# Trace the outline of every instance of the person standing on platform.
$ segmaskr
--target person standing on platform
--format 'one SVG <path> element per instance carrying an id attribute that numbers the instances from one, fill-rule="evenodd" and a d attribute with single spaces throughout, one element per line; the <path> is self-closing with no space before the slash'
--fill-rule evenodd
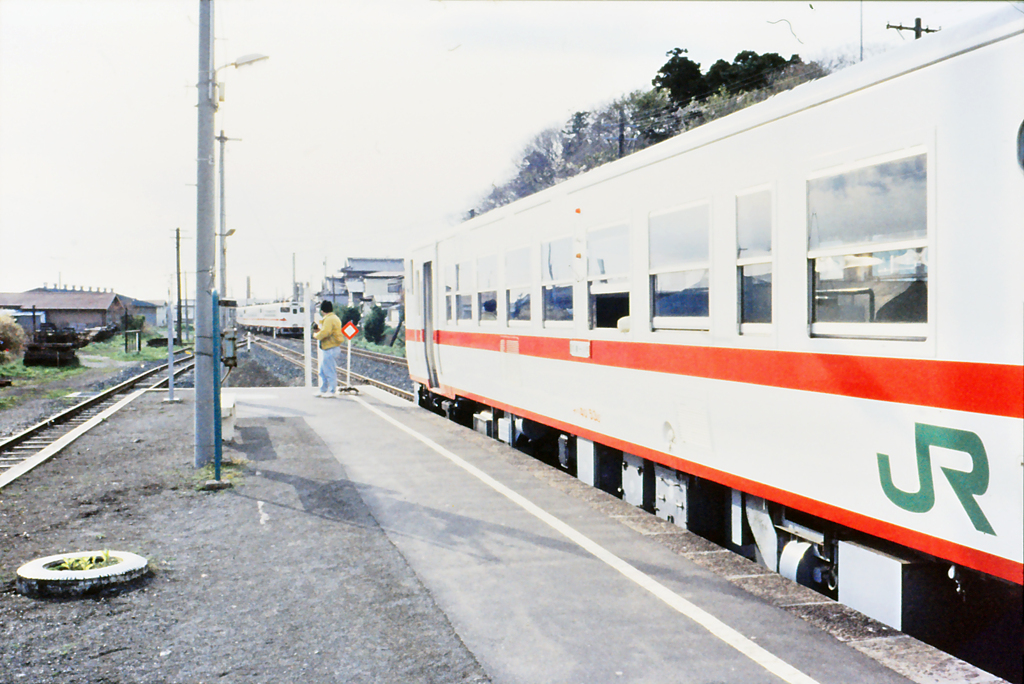
<path id="1" fill-rule="evenodd" d="M 320 306 L 320 310 L 323 315 L 319 326 L 315 325 L 314 337 L 319 343 L 320 369 L 319 367 L 320 392 L 315 396 L 325 398 L 332 398 L 336 396 L 337 382 L 337 366 L 343 338 L 342 325 L 337 315 L 333 313 L 333 304 L 329 301 L 323 301 Z"/>

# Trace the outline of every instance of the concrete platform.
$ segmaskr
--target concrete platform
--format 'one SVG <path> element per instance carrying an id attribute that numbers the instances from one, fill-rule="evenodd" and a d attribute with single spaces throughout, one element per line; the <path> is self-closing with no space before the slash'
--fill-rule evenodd
<path id="1" fill-rule="evenodd" d="M 997 679 L 882 626 L 549 467 L 517 451 L 383 393 L 367 389 L 356 395 L 323 400 L 306 388 L 233 389 L 240 439 L 271 420 L 301 419 L 317 434 L 361 495 L 373 517 L 448 618 L 455 632 L 494 682 L 550 684 L 613 682 L 690 683 L 730 682 L 851 683 L 993 681 Z"/>

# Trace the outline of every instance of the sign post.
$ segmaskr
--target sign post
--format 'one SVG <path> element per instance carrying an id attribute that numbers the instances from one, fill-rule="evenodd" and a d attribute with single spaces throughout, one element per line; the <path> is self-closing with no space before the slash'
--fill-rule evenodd
<path id="1" fill-rule="evenodd" d="M 352 338 L 356 336 L 359 332 L 358 328 L 352 321 L 348 321 L 342 328 L 342 332 L 347 340 L 347 358 L 346 381 L 346 386 L 340 390 L 344 392 L 358 393 L 357 389 L 351 385 L 351 354 Z"/>

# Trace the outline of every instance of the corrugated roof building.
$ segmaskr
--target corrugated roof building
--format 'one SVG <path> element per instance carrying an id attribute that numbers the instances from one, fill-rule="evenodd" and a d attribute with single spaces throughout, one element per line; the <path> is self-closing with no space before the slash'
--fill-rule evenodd
<path id="1" fill-rule="evenodd" d="M 113 324 L 121 324 L 126 310 L 131 314 L 135 313 L 129 299 L 110 291 L 88 291 L 81 289 L 63 289 L 37 288 L 21 293 L 0 293 L 0 308 L 17 309 L 28 312 L 34 309 L 46 312 L 46 321 L 60 328 L 70 327 L 79 330 Z"/>

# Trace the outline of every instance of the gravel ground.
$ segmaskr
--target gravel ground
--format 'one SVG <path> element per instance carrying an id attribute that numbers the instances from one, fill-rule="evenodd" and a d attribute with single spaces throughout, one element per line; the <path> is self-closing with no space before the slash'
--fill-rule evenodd
<path id="1" fill-rule="evenodd" d="M 50 461 L 0 491 L 0 682 L 66 683 L 235 682 L 487 682 L 486 676 L 408 565 L 377 524 L 344 471 L 319 438 L 298 417 L 238 422 L 236 444 L 225 447 L 225 457 L 244 464 L 224 471 L 235 477 L 234 488 L 216 493 L 197 491 L 191 443 L 193 408 L 187 391 L 183 405 L 162 404 L 163 392 L 148 393 L 89 432 Z M 154 572 L 134 584 L 75 599 L 31 599 L 15 592 L 14 573 L 21 564 L 45 555 L 105 548 L 135 552 L 149 559 Z"/>
<path id="2" fill-rule="evenodd" d="M 18 400 L 14 406 L 0 410 L 0 438 L 15 434 L 79 402 L 80 398 L 56 398 L 49 395 L 59 392 L 95 392 L 123 382 L 144 370 L 160 365 L 164 361 L 154 361 L 90 368 L 78 376 L 34 387 L 16 387 L 0 388 L 0 398 L 17 396 Z M 242 346 L 238 353 L 238 367 L 232 370 L 223 384 L 227 387 L 299 386 L 303 383 L 302 369 L 254 345 L 248 352 Z M 412 383 L 405 368 L 391 364 L 376 362 L 353 356 L 352 371 L 412 392 Z M 194 387 L 194 375 L 190 372 L 175 379 L 175 387 L 188 388 Z M 301 350 L 302 340 L 280 339 L 276 341 Z M 345 361 L 339 367 L 339 381 L 344 383 Z"/>
<path id="3" fill-rule="evenodd" d="M 298 386 L 302 384 L 302 369 L 261 348 L 253 345 L 251 352 L 244 351 L 244 346 L 240 344 L 239 359 L 239 366 L 226 381 L 225 386 L 266 386 L 274 384 L 281 386 Z M 406 367 L 393 364 L 373 361 L 353 354 L 352 359 L 352 372 L 369 377 L 401 389 L 412 392 L 413 387 Z M 243 384 L 252 381 L 246 374 L 240 380 L 233 377 L 243 370 L 243 365 L 247 366 L 252 362 L 256 362 L 277 379 L 278 383 L 257 384 Z M 281 338 L 273 341 L 301 352 L 303 344 L 301 340 Z M 338 369 L 339 382 L 344 383 L 346 364 L 346 358 L 343 350 Z M 313 367 L 315 373 L 316 365 L 314 358 Z"/>
<path id="4" fill-rule="evenodd" d="M 132 363 L 121 365 L 110 365 L 88 368 L 82 373 L 66 379 L 40 385 L 0 388 L 0 398 L 17 396 L 17 403 L 12 407 L 0 410 L 0 438 L 16 434 L 81 401 L 81 398 L 72 397 L 60 398 L 49 395 L 60 392 L 96 392 L 123 382 L 147 369 L 160 365 L 162 361 Z M 85 355 L 80 351 L 80 357 Z"/>

